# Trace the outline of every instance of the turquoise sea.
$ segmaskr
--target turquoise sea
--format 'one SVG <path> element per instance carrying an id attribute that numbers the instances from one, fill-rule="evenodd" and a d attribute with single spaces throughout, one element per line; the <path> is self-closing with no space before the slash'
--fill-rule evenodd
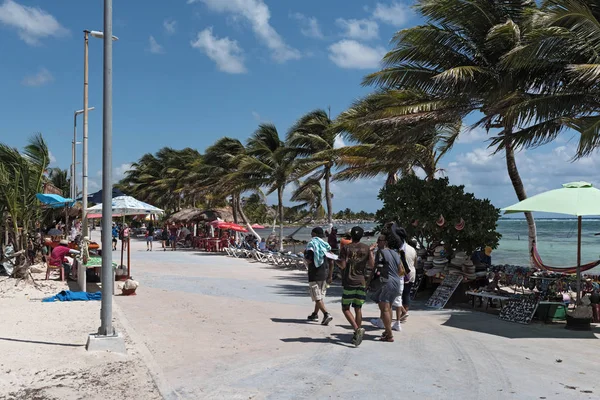
<path id="1" fill-rule="evenodd" d="M 559 267 L 576 265 L 577 233 L 577 219 L 536 219 L 538 250 L 545 264 Z M 527 222 L 523 219 L 503 219 L 498 221 L 498 231 L 503 235 L 499 245 L 492 255 L 493 264 L 529 265 L 527 231 Z M 582 225 L 582 264 L 600 259 L 600 236 L 594 236 L 595 233 L 600 233 L 600 219 L 584 219 Z M 304 228 L 294 235 L 295 240 L 310 240 L 310 228 Z M 266 237 L 272 230 L 266 229 L 257 231 L 261 236 Z M 284 235 L 291 235 L 297 228 L 284 228 Z M 338 231 L 343 232 L 352 226 L 338 225 Z M 362 224 L 363 229 L 372 229 L 375 224 Z M 590 273 L 600 273 L 600 267 L 590 270 Z M 374 238 L 369 238 L 368 242 L 374 242 Z M 296 251 L 301 251 L 300 244 Z"/>

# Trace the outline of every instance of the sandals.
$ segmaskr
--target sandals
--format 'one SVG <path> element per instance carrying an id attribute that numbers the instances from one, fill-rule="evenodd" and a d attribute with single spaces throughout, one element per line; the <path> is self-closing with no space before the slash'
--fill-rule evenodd
<path id="1" fill-rule="evenodd" d="M 385 332 L 384 332 L 381 337 L 380 340 L 382 342 L 394 342 L 394 339 L 392 335 L 389 335 Z"/>

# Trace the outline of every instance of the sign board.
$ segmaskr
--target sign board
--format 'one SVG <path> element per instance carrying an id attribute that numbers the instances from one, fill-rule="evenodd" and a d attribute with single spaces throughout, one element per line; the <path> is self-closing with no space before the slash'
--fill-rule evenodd
<path id="1" fill-rule="evenodd" d="M 531 321 L 536 311 L 539 304 L 539 299 L 519 298 L 516 299 L 510 299 L 500 313 L 499 318 L 506 321 L 524 324 L 529 324 Z"/>
<path id="2" fill-rule="evenodd" d="M 426 304 L 427 307 L 435 308 L 440 309 L 444 308 L 446 304 L 452 295 L 463 279 L 463 275 L 447 275 L 429 299 Z"/>
<path id="3" fill-rule="evenodd" d="M 417 273 L 415 280 L 411 288 L 410 295 L 410 300 L 414 300 L 418 291 L 418 290 L 422 283 L 425 275 L 423 269 L 419 269 L 418 268 Z"/>

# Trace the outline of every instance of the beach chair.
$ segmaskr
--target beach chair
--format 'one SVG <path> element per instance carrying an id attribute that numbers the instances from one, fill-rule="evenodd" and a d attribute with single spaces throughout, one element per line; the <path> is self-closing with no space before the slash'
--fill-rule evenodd
<path id="1" fill-rule="evenodd" d="M 65 281 L 65 274 L 64 267 L 62 264 L 61 260 L 54 260 L 50 258 L 50 256 L 44 258 L 44 259 L 46 266 L 46 273 L 45 280 L 49 280 L 50 275 L 52 271 L 54 271 L 59 270 L 60 274 L 60 277 L 61 281 Z M 60 266 L 55 265 L 51 265 L 56 263 L 60 264 Z"/>

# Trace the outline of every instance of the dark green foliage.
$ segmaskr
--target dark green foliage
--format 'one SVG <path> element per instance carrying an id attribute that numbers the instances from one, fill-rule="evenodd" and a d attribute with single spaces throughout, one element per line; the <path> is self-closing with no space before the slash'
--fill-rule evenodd
<path id="1" fill-rule="evenodd" d="M 496 230 L 498 220 L 500 216 L 500 210 L 494 207 L 488 199 L 483 200 L 475 198 L 473 194 L 464 192 L 464 186 L 450 185 L 447 178 L 435 179 L 430 181 L 422 180 L 414 176 L 406 176 L 396 184 L 384 187 L 378 197 L 384 202 L 384 206 L 376 214 L 376 220 L 382 225 L 391 221 L 396 221 L 407 230 L 410 237 L 415 237 L 422 246 L 431 247 L 442 241 L 446 244 L 446 248 L 451 252 L 460 251 L 471 253 L 478 248 L 485 246 L 497 247 L 501 236 Z M 456 230 L 456 226 L 462 218 L 466 222 L 463 231 Z M 441 227 L 436 224 L 442 214 L 446 223 Z"/>

